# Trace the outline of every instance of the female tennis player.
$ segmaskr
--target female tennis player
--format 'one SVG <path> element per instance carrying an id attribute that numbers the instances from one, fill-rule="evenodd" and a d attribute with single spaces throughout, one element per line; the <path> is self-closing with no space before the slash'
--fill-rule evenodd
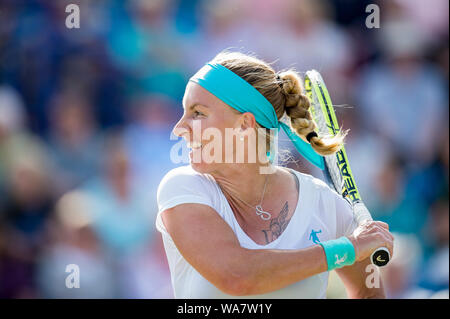
<path id="1" fill-rule="evenodd" d="M 339 195 L 320 180 L 308 175 L 273 164 L 272 131 L 280 128 L 293 130 L 297 139 L 291 138 L 297 148 L 303 143 L 310 145 L 314 151 L 322 155 L 329 155 L 340 149 L 344 136 L 329 139 L 318 136 L 309 109 L 309 100 L 302 92 L 300 76 L 292 70 L 277 74 L 269 64 L 254 57 L 235 52 L 222 52 L 195 74 L 188 82 L 183 100 L 184 114 L 174 128 L 174 133 L 184 138 L 190 148 L 190 165 L 176 168 L 167 173 L 159 185 L 157 197 L 159 209 L 156 224 L 162 234 L 171 274 L 175 298 L 235 298 L 239 296 L 247 298 L 325 298 L 329 271 L 335 269 L 342 280 L 350 298 L 385 298 L 383 287 L 373 288 L 366 287 L 366 267 L 370 262 L 370 254 L 379 247 L 387 247 L 392 255 L 393 239 L 386 223 L 371 221 L 358 227 L 354 219 L 351 206 Z M 240 149 L 228 135 L 231 129 L 244 146 L 245 161 L 234 160 Z M 214 148 L 215 161 L 204 160 L 206 149 L 213 143 L 220 141 L 222 146 Z M 284 114 L 290 118 L 290 128 L 280 121 Z M 203 134 L 208 130 L 219 134 Z M 261 173 L 262 166 L 270 174 Z M 250 160 L 253 150 L 257 155 Z M 262 129 L 267 134 L 257 134 Z"/>

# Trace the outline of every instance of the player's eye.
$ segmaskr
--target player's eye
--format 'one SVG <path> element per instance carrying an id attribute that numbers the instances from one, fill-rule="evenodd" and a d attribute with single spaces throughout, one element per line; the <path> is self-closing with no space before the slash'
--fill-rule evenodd
<path id="1" fill-rule="evenodd" d="M 196 110 L 194 112 L 194 117 L 203 116 L 204 116 L 204 114 Z"/>

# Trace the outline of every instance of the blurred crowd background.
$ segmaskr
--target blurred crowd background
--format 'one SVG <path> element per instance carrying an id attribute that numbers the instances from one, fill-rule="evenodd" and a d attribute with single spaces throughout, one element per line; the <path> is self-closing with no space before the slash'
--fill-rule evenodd
<path id="1" fill-rule="evenodd" d="M 388 222 L 396 237 L 395 259 L 382 271 L 389 298 L 448 298 L 449 276 L 449 160 L 448 83 L 449 79 L 448 0 L 328 0 L 70 0 L 0 0 L 0 298 L 173 298 L 169 273 L 160 235 L 155 228 L 157 185 L 167 171 L 184 163 L 170 162 L 171 130 L 182 113 L 182 98 L 187 79 L 223 48 L 253 53 L 269 62 L 278 70 L 292 67 L 302 73 L 314 67 L 322 73 L 344 127 L 351 129 L 347 141 L 349 157 L 363 197 L 375 218 Z M 66 29 L 66 6 L 70 3 L 79 4 L 81 16 L 79 29 Z M 80 289 L 69 289 L 65 287 L 66 267 L 71 263 L 80 267 Z M 380 9 L 380 28 L 366 28 L 366 5 L 376 3 Z M 318 176 L 322 176 L 293 150 L 292 157 L 285 165 Z M 341 282 L 332 274 L 328 293 L 331 298 L 345 298 Z"/>

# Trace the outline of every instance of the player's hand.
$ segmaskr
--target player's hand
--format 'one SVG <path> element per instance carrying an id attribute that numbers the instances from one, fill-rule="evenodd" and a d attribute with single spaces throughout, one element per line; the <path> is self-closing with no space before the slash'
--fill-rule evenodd
<path id="1" fill-rule="evenodd" d="M 361 261 L 366 259 L 370 257 L 375 250 L 380 247 L 386 247 L 389 251 L 392 259 L 393 253 L 393 244 L 394 238 L 389 231 L 389 227 L 387 223 L 376 221 L 367 221 L 354 230 L 354 234 L 348 237 L 351 241 L 355 249 L 356 261 Z"/>

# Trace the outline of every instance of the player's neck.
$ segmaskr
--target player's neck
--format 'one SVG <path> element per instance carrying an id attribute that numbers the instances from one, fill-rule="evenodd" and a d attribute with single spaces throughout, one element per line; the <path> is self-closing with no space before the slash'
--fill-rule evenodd
<path id="1" fill-rule="evenodd" d="M 236 196 L 248 203 L 259 203 L 266 181 L 266 176 L 268 179 L 268 185 L 270 181 L 270 174 L 261 174 L 260 169 L 262 165 L 256 164 L 247 164 L 237 165 L 236 164 L 225 167 L 219 171 L 210 173 L 219 185 L 224 193 L 232 197 Z M 272 170 L 276 173 L 276 168 Z"/>

